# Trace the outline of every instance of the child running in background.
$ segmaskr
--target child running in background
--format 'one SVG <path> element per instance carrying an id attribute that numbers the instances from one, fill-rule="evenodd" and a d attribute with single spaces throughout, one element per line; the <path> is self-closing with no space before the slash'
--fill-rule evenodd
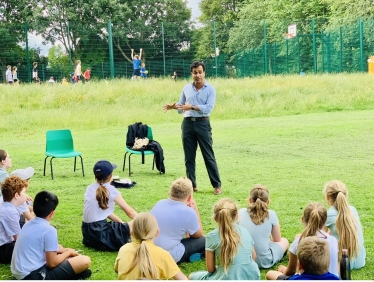
<path id="1" fill-rule="evenodd" d="M 362 227 L 358 213 L 355 207 L 349 205 L 347 200 L 348 194 L 347 188 L 345 184 L 338 180 L 332 180 L 325 184 L 324 191 L 327 201 L 330 206 L 329 210 L 327 212 L 327 219 L 326 226 L 330 231 L 332 236 L 333 236 L 338 240 L 339 254 L 339 258 L 341 255 L 342 249 L 348 249 L 348 253 L 350 262 L 351 269 L 357 269 L 361 268 L 365 265 L 366 253 L 364 242 Z"/>
<path id="2" fill-rule="evenodd" d="M 154 245 L 153 240 L 159 233 L 158 225 L 154 216 L 148 212 L 138 213 L 132 222 L 131 235 L 134 240 L 130 243 L 124 245 L 120 250 L 116 259 L 114 268 L 118 275 L 118 280 L 135 280 L 141 278 L 152 280 L 159 280 L 172 278 L 176 280 L 187 280 L 187 277 L 182 273 L 169 252 L 159 247 Z"/>
<path id="3" fill-rule="evenodd" d="M 233 201 L 229 199 L 221 199 L 214 205 L 214 219 L 218 225 L 218 228 L 210 232 L 206 238 L 206 265 L 207 271 L 200 271 L 190 274 L 189 280 L 260 280 L 260 275 L 259 268 L 255 261 L 256 255 L 253 245 L 254 243 L 249 232 L 243 227 L 236 224 L 238 217 L 238 211 L 237 207 Z M 218 259 L 218 266 L 216 266 L 216 259 Z"/>
<path id="4" fill-rule="evenodd" d="M 251 190 L 248 200 L 249 203 L 247 208 L 243 208 L 239 210 L 239 218 L 238 223 L 249 231 L 253 240 L 256 253 L 256 262 L 260 268 L 269 268 L 281 260 L 284 254 L 287 250 L 289 244 L 287 239 L 281 237 L 280 225 L 276 214 L 274 210 L 269 210 L 268 205 L 270 204 L 269 191 L 266 187 L 260 184 L 255 184 Z"/>
<path id="5" fill-rule="evenodd" d="M 314 236 L 324 239 L 328 242 L 330 251 L 330 263 L 328 271 L 334 275 L 339 276 L 338 265 L 338 244 L 336 239 L 323 230 L 327 219 L 327 211 L 325 207 L 319 203 L 315 202 L 307 205 L 303 212 L 302 221 L 305 227 L 305 228 L 301 235 L 296 235 L 294 240 L 289 249 L 289 262 L 287 266 L 281 265 L 278 267 L 278 271 L 271 271 L 267 272 L 266 277 L 267 280 L 288 280 L 290 276 L 295 274 L 297 269 L 297 251 L 299 242 L 305 237 Z"/>
<path id="6" fill-rule="evenodd" d="M 327 271 L 329 267 L 330 261 L 330 255 L 329 244 L 323 239 L 319 238 L 316 236 L 309 236 L 311 237 L 306 237 L 301 240 L 298 246 L 297 252 L 298 262 L 298 268 L 301 272 L 300 274 L 296 274 L 290 277 L 289 280 L 340 280 L 339 277 Z"/>
<path id="7" fill-rule="evenodd" d="M 88 186 L 84 195 L 84 204 L 82 228 L 83 244 L 89 247 L 102 251 L 118 251 L 122 246 L 130 241 L 130 237 L 131 221 L 127 223 L 114 214 L 115 203 L 132 219 L 137 215 L 136 211 L 126 203 L 121 194 L 115 187 L 111 185 L 113 169 L 117 166 L 105 160 L 101 160 L 95 164 L 93 171 L 95 176 L 96 182 Z M 108 223 L 107 219 L 111 219 Z"/>
<path id="8" fill-rule="evenodd" d="M 55 217 L 55 210 L 59 202 L 57 196 L 47 191 L 41 191 L 35 196 L 34 205 L 34 210 L 36 218 L 26 223 L 20 232 L 14 248 L 11 264 L 11 270 L 16 279 L 23 280 L 75 280 L 87 278 L 91 276 L 91 270 L 89 268 L 91 261 L 88 256 L 80 255 L 73 249 L 69 248 L 65 248 L 58 244 L 57 230 L 49 223 Z"/>
<path id="9" fill-rule="evenodd" d="M 26 189 L 28 185 L 27 181 L 23 180 L 17 176 L 10 176 L 4 180 L 1 188 L 4 202 L 0 206 L 0 263 L 5 264 L 10 264 L 16 239 L 21 230 L 19 222 L 20 218 L 20 214 L 17 209 L 18 207 L 26 202 Z"/>

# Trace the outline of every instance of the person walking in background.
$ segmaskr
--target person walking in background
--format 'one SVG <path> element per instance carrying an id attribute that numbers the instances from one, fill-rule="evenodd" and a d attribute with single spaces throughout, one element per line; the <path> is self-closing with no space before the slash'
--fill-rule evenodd
<path id="1" fill-rule="evenodd" d="M 287 239 L 281 237 L 280 225 L 275 211 L 268 209 L 268 205 L 270 204 L 269 191 L 266 187 L 260 184 L 255 184 L 251 190 L 248 200 L 248 207 L 239 210 L 239 218 L 238 223 L 249 231 L 250 234 L 255 243 L 256 257 L 256 262 L 260 268 L 269 268 L 282 259 L 284 254 L 287 250 L 289 244 Z"/>
<path id="2" fill-rule="evenodd" d="M 211 127 L 209 118 L 215 104 L 216 98 L 216 91 L 214 87 L 205 80 L 205 66 L 203 62 L 196 61 L 191 64 L 190 69 L 193 80 L 193 82 L 186 85 L 183 89 L 179 101 L 172 104 L 166 104 L 163 108 L 165 113 L 169 110 L 175 109 L 184 114 L 184 119 L 182 123 L 182 139 L 187 177 L 192 181 L 194 192 L 198 192 L 196 178 L 196 153 L 198 145 L 202 153 L 211 184 L 214 189 L 214 194 L 218 195 L 222 193 L 220 177 L 213 149 L 213 143 Z"/>
<path id="3" fill-rule="evenodd" d="M 153 239 L 157 237 L 159 233 L 157 222 L 154 216 L 147 212 L 137 214 L 133 221 L 131 232 L 132 242 L 124 245 L 120 250 L 116 259 L 114 268 L 118 275 L 118 280 L 134 280 L 139 279 L 159 280 L 172 278 L 176 280 L 187 280 L 187 278 L 181 271 L 169 253 L 165 250 L 157 246 L 153 243 Z"/>
<path id="4" fill-rule="evenodd" d="M 38 63 L 36 62 L 34 62 L 33 65 L 32 77 L 34 82 L 36 83 L 40 83 L 40 80 L 38 76 L 38 71 L 37 66 L 38 68 Z"/>
<path id="5" fill-rule="evenodd" d="M 15 66 L 14 65 L 12 73 L 13 79 L 13 83 L 18 83 L 19 79 L 18 81 L 17 67 Z"/>
<path id="6" fill-rule="evenodd" d="M 348 249 L 348 253 L 350 262 L 351 269 L 359 269 L 365 266 L 366 252 L 364 245 L 364 240 L 362 227 L 358 213 L 355 207 L 348 204 L 348 191 L 345 184 L 338 180 L 332 180 L 325 184 L 324 192 L 327 202 L 330 206 L 327 212 L 326 230 L 328 228 L 333 236 L 338 240 L 339 251 L 340 257 L 342 253 L 342 249 Z"/>
<path id="7" fill-rule="evenodd" d="M 74 72 L 76 79 L 77 77 L 76 82 L 77 82 L 81 80 L 82 71 L 81 68 L 81 62 L 82 61 L 78 60 L 76 62 L 77 64 Z"/>
<path id="8" fill-rule="evenodd" d="M 91 76 L 90 72 L 90 68 L 87 68 L 84 73 L 85 82 L 89 82 L 90 80 L 90 76 Z"/>
<path id="9" fill-rule="evenodd" d="M 141 64 L 142 48 L 140 48 L 140 55 L 134 54 L 134 49 L 131 49 L 131 56 L 133 63 L 134 72 L 133 73 L 133 79 L 137 79 L 141 74 L 140 72 L 141 68 Z"/>
<path id="10" fill-rule="evenodd" d="M 178 76 L 177 77 L 177 73 L 175 70 L 172 77 L 172 80 L 173 78 L 175 82 L 176 81 Z"/>
<path id="11" fill-rule="evenodd" d="M 145 63 L 142 63 L 141 66 L 141 71 L 140 69 L 141 77 L 142 79 L 146 79 L 148 71 L 147 71 L 145 67 Z"/>
<path id="12" fill-rule="evenodd" d="M 5 75 L 6 77 L 6 82 L 9 84 L 13 84 L 13 77 L 11 69 L 11 65 L 8 65 L 7 68 Z"/>
<path id="13" fill-rule="evenodd" d="M 237 207 L 233 201 L 229 199 L 220 199 L 214 206 L 214 219 L 219 227 L 208 233 L 206 240 L 206 267 L 207 271 L 200 271 L 190 274 L 189 280 L 260 280 L 260 272 L 258 266 L 255 261 L 256 257 L 256 253 L 254 247 L 254 243 L 249 232 L 243 227 L 238 225 L 236 222 L 238 218 L 238 211 Z M 218 265 L 215 264 L 218 260 Z"/>

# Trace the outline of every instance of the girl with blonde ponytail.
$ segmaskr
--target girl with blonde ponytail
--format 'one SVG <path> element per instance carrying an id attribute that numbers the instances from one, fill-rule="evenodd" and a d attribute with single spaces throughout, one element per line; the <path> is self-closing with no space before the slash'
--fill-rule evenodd
<path id="1" fill-rule="evenodd" d="M 249 232 L 244 228 L 236 223 L 238 218 L 238 211 L 237 207 L 233 201 L 229 199 L 221 199 L 214 205 L 214 219 L 218 225 L 218 228 L 210 232 L 206 238 L 206 265 L 207 271 L 199 271 L 191 274 L 189 280 L 260 280 L 260 275 L 259 268 L 255 261 L 256 255 L 253 245 L 254 243 Z M 218 266 L 216 266 L 216 260 L 218 260 Z"/>
<path id="2" fill-rule="evenodd" d="M 278 267 L 278 271 L 271 271 L 267 272 L 266 277 L 267 280 L 288 280 L 287 277 L 295 274 L 297 269 L 297 263 L 298 259 L 296 254 L 299 242 L 303 240 L 303 238 L 312 236 L 316 236 L 320 238 L 324 239 L 328 242 L 329 246 L 330 254 L 330 263 L 328 271 L 329 272 L 339 277 L 338 262 L 338 244 L 336 239 L 332 236 L 327 233 L 324 229 L 327 217 L 327 211 L 325 207 L 319 203 L 315 202 L 307 205 L 304 210 L 302 218 L 302 222 L 304 225 L 304 230 L 302 233 L 295 236 L 295 239 L 290 246 L 289 251 L 289 261 L 287 266 L 281 265 Z"/>
<path id="3" fill-rule="evenodd" d="M 114 186 L 110 185 L 112 178 L 112 172 L 117 166 L 105 160 L 101 160 L 95 164 L 93 171 L 95 176 L 96 182 L 87 187 L 84 197 L 84 204 L 82 228 L 83 244 L 101 251 L 117 251 L 125 244 L 129 242 L 130 238 L 130 232 L 131 222 L 127 223 L 114 214 L 115 203 L 132 219 L 137 215 L 137 212 L 126 203 L 121 194 Z M 112 221 L 107 221 L 108 218 Z"/>
<path id="4" fill-rule="evenodd" d="M 335 237 L 338 241 L 339 253 L 340 258 L 342 249 L 348 249 L 348 254 L 349 256 L 351 269 L 357 269 L 361 268 L 365 265 L 366 253 L 364 245 L 363 232 L 358 213 L 355 207 L 349 205 L 347 200 L 348 194 L 347 188 L 345 184 L 338 180 L 332 180 L 325 184 L 324 193 L 327 201 L 330 207 L 327 213 L 328 217 L 327 218 L 326 226 L 330 231 L 331 235 Z"/>
<path id="5" fill-rule="evenodd" d="M 254 245 L 256 253 L 256 262 L 260 268 L 269 268 L 281 260 L 284 254 L 287 250 L 289 244 L 287 239 L 281 237 L 280 227 L 276 212 L 268 209 L 268 205 L 270 204 L 269 191 L 266 187 L 260 184 L 255 184 L 251 190 L 248 200 L 248 207 L 239 210 L 239 218 L 238 223 L 249 231 L 254 241 Z"/>
<path id="6" fill-rule="evenodd" d="M 172 278 L 176 280 L 187 280 L 187 278 L 180 270 L 168 251 L 166 251 L 160 247 L 154 245 L 153 239 L 157 237 L 159 233 L 158 225 L 154 216 L 148 212 L 142 212 L 137 215 L 133 221 L 131 230 L 132 242 L 121 247 L 115 262 L 114 268 L 118 275 L 118 280 L 125 280 L 148 279 L 155 280 L 168 279 Z"/>

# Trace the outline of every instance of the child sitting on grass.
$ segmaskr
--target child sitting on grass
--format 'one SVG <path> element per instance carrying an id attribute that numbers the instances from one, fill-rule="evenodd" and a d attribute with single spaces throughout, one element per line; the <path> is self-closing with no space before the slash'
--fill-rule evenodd
<path id="1" fill-rule="evenodd" d="M 290 277 L 289 280 L 340 280 L 339 277 L 329 272 L 328 271 L 330 263 L 330 255 L 329 244 L 323 239 L 319 238 L 316 236 L 311 236 L 309 237 L 304 237 L 300 242 L 298 246 L 297 252 L 298 262 L 298 268 L 301 274 L 296 274 Z"/>
<path id="2" fill-rule="evenodd" d="M 229 199 L 221 199 L 214 205 L 214 219 L 219 227 L 207 234 L 206 241 L 206 265 L 207 271 L 200 271 L 190 274 L 189 279 L 192 280 L 260 280 L 260 272 L 258 266 L 255 261 L 256 255 L 253 245 L 254 243 L 249 232 L 243 227 L 237 224 L 238 215 L 238 211 L 237 207 L 233 201 Z M 218 266 L 216 266 L 216 259 L 218 259 Z"/>
<path id="3" fill-rule="evenodd" d="M 255 184 L 251 190 L 248 202 L 248 208 L 243 208 L 239 210 L 239 218 L 238 223 L 249 231 L 254 242 L 254 246 L 256 251 L 256 262 L 260 268 L 269 268 L 282 259 L 284 254 L 287 250 L 289 244 L 287 239 L 281 237 L 280 225 L 276 214 L 274 210 L 269 210 L 268 205 L 270 204 L 269 191 L 266 187 L 260 184 Z"/>
<path id="4" fill-rule="evenodd" d="M 10 176 L 5 179 L 2 184 L 1 188 L 4 202 L 0 206 L 0 263 L 4 264 L 8 264 L 11 262 L 14 246 L 21 229 L 19 222 L 20 218 L 20 215 L 16 207 L 18 207 L 26 202 L 26 190 L 28 183 L 17 176 Z"/>
<path id="5" fill-rule="evenodd" d="M 333 236 L 338 240 L 339 256 L 341 258 L 342 249 L 348 249 L 348 253 L 351 269 L 360 269 L 365 265 L 366 253 L 364 242 L 362 227 L 358 213 L 355 207 L 349 205 L 347 199 L 348 193 L 346 185 L 340 181 L 336 180 L 332 180 L 325 184 L 324 191 L 327 201 L 330 206 L 329 210 L 327 212 L 327 216 L 326 228 L 328 228 Z"/>
<path id="6" fill-rule="evenodd" d="M 28 221 L 34 218 L 33 209 L 31 204 L 32 202 L 32 198 L 27 195 L 26 194 L 27 197 L 26 202 L 23 204 L 17 207 L 17 209 L 23 216 L 26 221 Z M 13 171 L 10 175 L 15 175 L 19 177 L 23 180 L 27 181 L 27 184 L 26 191 L 28 190 L 31 177 L 34 175 L 34 169 L 31 167 L 29 167 L 25 169 L 18 169 Z M 25 221 L 25 220 L 21 221 L 21 227 L 22 227 Z"/>
<path id="7" fill-rule="evenodd" d="M 95 176 L 96 182 L 88 186 L 84 195 L 84 204 L 82 228 L 83 244 L 92 248 L 103 251 L 118 251 L 122 246 L 130 241 L 130 231 L 132 222 L 125 222 L 114 213 L 114 209 L 116 204 L 132 219 L 138 214 L 123 198 L 121 192 L 111 185 L 113 169 L 117 166 L 105 160 L 101 160 L 95 164 L 93 171 Z"/>
<path id="8" fill-rule="evenodd" d="M 12 167 L 12 161 L 10 157 L 9 156 L 8 152 L 4 150 L 0 150 L 0 187 L 1 189 L 1 184 L 4 180 L 5 178 L 9 176 L 9 174 L 7 171 L 8 169 Z M 1 192 L 0 193 L 0 204 L 2 203 L 2 199 Z"/>
<path id="9" fill-rule="evenodd" d="M 14 249 L 11 264 L 11 270 L 16 279 L 23 280 L 71 280 L 84 279 L 91 276 L 91 270 L 89 268 L 91 261 L 88 256 L 80 255 L 73 249 L 68 248 L 64 248 L 58 243 L 57 230 L 49 223 L 55 217 L 55 210 L 59 202 L 57 196 L 47 191 L 42 191 L 37 194 L 34 200 L 34 210 L 36 218 L 26 223 L 22 229 L 17 239 Z"/>
<path id="10" fill-rule="evenodd" d="M 158 225 L 154 216 L 147 212 L 143 212 L 138 214 L 133 221 L 132 226 L 131 233 L 133 240 L 132 242 L 124 245 L 120 250 L 116 259 L 114 268 L 117 273 L 118 271 L 118 280 L 135 280 L 141 278 L 143 278 L 155 280 L 168 279 L 172 278 L 176 280 L 187 280 L 187 277 L 182 273 L 169 252 L 159 247 L 154 245 L 153 240 L 159 233 Z"/>
<path id="11" fill-rule="evenodd" d="M 323 230 L 327 219 L 327 211 L 325 207 L 319 203 L 315 202 L 307 205 L 303 212 L 302 221 L 305 227 L 305 228 L 301 235 L 296 235 L 294 240 L 289 249 L 289 261 L 287 266 L 281 265 L 278 267 L 278 271 L 274 271 L 272 270 L 267 272 L 266 277 L 267 280 L 287 280 L 291 276 L 295 274 L 297 269 L 297 261 L 298 259 L 297 254 L 298 244 L 305 238 L 309 236 L 316 236 L 325 240 L 328 242 L 330 251 L 330 263 L 328 271 L 333 274 L 339 276 L 338 263 L 338 244 L 336 239 Z M 286 277 L 281 279 L 279 276 Z"/>

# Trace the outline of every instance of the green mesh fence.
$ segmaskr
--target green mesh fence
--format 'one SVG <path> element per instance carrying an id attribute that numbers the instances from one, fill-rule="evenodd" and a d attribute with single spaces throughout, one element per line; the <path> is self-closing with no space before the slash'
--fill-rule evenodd
<path id="1" fill-rule="evenodd" d="M 253 47 L 225 54 L 221 52 L 216 58 L 214 52 L 217 42 L 213 31 L 209 44 L 213 51 L 205 58 L 196 58 L 190 47 L 191 34 L 186 31 L 181 32 L 173 23 L 160 23 L 141 29 L 122 23 L 101 23 L 101 34 L 84 23 L 66 23 L 50 31 L 42 37 L 36 36 L 33 27 L 27 24 L 14 27 L 0 22 L 0 64 L 3 82 L 7 65 L 17 66 L 19 79 L 23 82 L 30 82 L 32 77 L 32 63 L 38 61 L 38 75 L 42 81 L 48 81 L 52 75 L 59 82 L 64 76 L 69 81 L 78 59 L 82 62 L 82 71 L 91 68 L 91 79 L 132 78 L 133 66 L 131 59 L 131 48 L 138 55 L 142 47 L 142 63 L 145 63 L 148 71 L 148 77 L 171 77 L 175 71 L 179 77 L 190 77 L 190 63 L 196 59 L 205 61 L 207 76 L 230 77 L 253 77 L 251 76 L 309 73 L 363 72 L 367 70 L 367 59 L 374 54 L 374 20 L 358 20 L 350 24 L 340 25 L 329 23 L 327 19 L 310 19 L 295 21 L 278 19 L 254 22 L 252 26 L 259 29 L 253 32 L 255 38 Z M 290 24 L 297 24 L 297 37 L 286 40 L 282 35 Z M 57 40 L 51 41 L 52 36 Z"/>

